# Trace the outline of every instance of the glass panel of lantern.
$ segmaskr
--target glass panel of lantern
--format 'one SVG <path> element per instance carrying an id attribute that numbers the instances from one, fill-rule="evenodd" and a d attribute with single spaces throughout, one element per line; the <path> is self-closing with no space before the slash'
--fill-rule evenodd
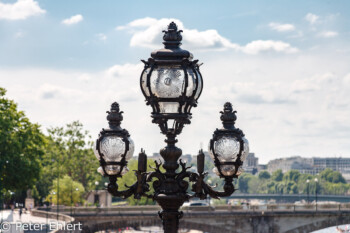
<path id="1" fill-rule="evenodd" d="M 231 162 L 236 162 L 240 151 L 240 144 L 239 140 L 235 137 L 227 136 L 221 136 L 218 140 L 214 141 L 213 150 L 212 152 L 209 142 L 209 149 L 208 149 L 210 157 L 215 161 L 215 157 L 214 153 L 215 153 L 220 163 Z M 244 171 L 241 165 L 236 173 L 235 167 L 233 164 L 227 165 L 223 164 L 220 165 L 221 173 L 225 176 L 231 176 L 235 174 L 238 176 Z M 242 139 L 243 143 L 243 149 L 240 158 L 241 162 L 245 161 L 245 160 L 249 153 L 249 144 L 247 139 L 243 137 Z M 218 175 L 221 175 L 216 167 L 212 171 Z"/>
<path id="2" fill-rule="evenodd" d="M 202 78 L 200 74 L 195 68 L 189 67 L 184 68 L 179 65 L 173 65 L 171 66 L 158 66 L 153 68 L 145 68 L 141 76 L 141 88 L 146 98 L 151 96 L 151 94 L 158 98 L 158 104 L 159 108 L 152 106 L 157 112 L 166 114 L 171 113 L 189 113 L 191 107 L 189 104 L 185 104 L 180 108 L 179 98 L 184 95 L 189 98 L 198 99 L 200 95 L 202 87 Z"/>
<path id="3" fill-rule="evenodd" d="M 129 148 L 126 152 L 126 145 L 122 138 L 118 136 L 114 135 L 109 135 L 103 137 L 99 142 L 99 151 L 95 142 L 94 149 L 95 156 L 99 160 L 103 159 L 106 163 L 105 168 L 104 168 L 107 175 L 116 175 L 120 174 L 123 175 L 129 170 L 125 165 L 121 173 L 120 170 L 121 166 L 114 164 L 108 164 L 115 162 L 120 162 L 125 154 L 125 160 L 127 161 L 131 159 L 133 155 L 134 151 L 134 144 L 133 140 L 128 136 Z M 102 167 L 99 167 L 97 171 L 103 175 L 105 175 Z"/>

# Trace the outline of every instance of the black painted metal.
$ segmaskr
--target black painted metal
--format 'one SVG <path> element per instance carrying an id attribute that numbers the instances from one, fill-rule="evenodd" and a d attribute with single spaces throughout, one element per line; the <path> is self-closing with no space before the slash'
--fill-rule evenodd
<path id="1" fill-rule="evenodd" d="M 120 112 L 119 105 L 116 101 L 111 106 L 111 107 L 110 111 L 107 111 L 108 115 L 107 114 L 107 119 L 109 123 L 109 128 L 107 129 L 102 129 L 98 138 L 96 142 L 96 148 L 94 148 L 98 151 L 100 158 L 100 164 L 103 170 L 104 174 L 108 174 L 107 173 L 105 169 L 105 166 L 110 165 L 118 165 L 120 166 L 120 170 L 118 174 L 114 175 L 111 175 L 108 177 L 113 178 L 120 177 L 124 167 L 127 165 L 126 156 L 126 155 L 129 150 L 129 142 L 128 137 L 131 137 L 130 136 L 127 130 L 120 127 L 121 122 L 123 119 L 123 115 L 122 117 L 123 112 Z M 110 136 L 114 136 L 121 137 L 123 141 L 125 144 L 125 149 L 124 153 L 120 162 L 109 162 L 105 161 L 103 153 L 100 150 L 100 143 L 105 137 L 109 137 Z"/>
<path id="2" fill-rule="evenodd" d="M 214 156 L 214 162 L 220 174 L 220 177 L 226 178 L 227 176 L 224 175 L 221 170 L 221 165 L 235 165 L 235 171 L 231 177 L 232 178 L 238 178 L 237 172 L 239 168 L 243 165 L 243 161 L 241 160 L 242 154 L 244 148 L 244 144 L 243 139 L 245 135 L 241 130 L 235 127 L 235 122 L 237 118 L 236 115 L 236 111 L 233 111 L 231 102 L 227 102 L 224 106 L 224 111 L 220 111 L 221 115 L 220 119 L 222 120 L 223 125 L 223 129 L 216 129 L 213 135 L 213 137 L 210 141 L 210 149 Z M 219 161 L 218 156 L 214 148 L 215 142 L 221 138 L 225 136 L 235 138 L 240 144 L 239 152 L 237 156 L 238 157 L 236 161 L 228 162 L 223 162 Z"/>
<path id="3" fill-rule="evenodd" d="M 203 81 L 199 71 L 198 60 L 192 61 L 193 57 L 191 53 L 180 48 L 182 38 L 181 34 L 182 30 L 178 31 L 176 24 L 172 22 L 168 25 L 168 30 L 164 31 L 164 42 L 165 48 L 154 51 L 148 61 L 141 60 L 145 65 L 145 66 L 140 79 L 140 84 L 142 92 L 145 96 L 147 105 L 151 105 L 153 122 L 159 125 L 162 133 L 166 135 L 171 134 L 177 135 L 180 134 L 185 124 L 190 124 L 190 120 L 192 116 L 190 111 L 192 107 L 196 107 L 198 98 L 199 98 L 203 87 Z M 159 98 L 154 92 L 151 87 L 151 78 L 154 73 L 162 69 L 166 70 L 175 69 L 181 69 L 184 73 L 184 86 L 180 96 L 175 98 Z M 176 113 L 162 113 L 159 104 L 161 102 L 172 102 L 180 104 Z M 189 72 L 193 73 L 195 87 L 192 93 L 187 94 L 187 90 L 189 83 Z M 173 126 L 168 125 L 168 120 L 175 120 Z M 146 80 L 144 80 L 143 76 L 147 71 Z M 146 86 L 142 86 L 143 82 L 145 82 Z"/>
<path id="4" fill-rule="evenodd" d="M 123 191 L 118 191 L 117 179 L 121 177 L 120 173 L 117 175 L 109 176 L 110 182 L 108 186 L 108 190 L 112 195 L 126 198 L 132 196 L 137 199 L 143 196 L 153 199 L 163 208 L 159 215 L 163 223 L 164 233 L 174 233 L 178 232 L 179 220 L 184 214 L 179 210 L 183 203 L 191 198 L 197 197 L 204 200 L 209 195 L 210 197 L 217 198 L 230 196 L 235 190 L 233 183 L 233 179 L 238 177 L 236 174 L 228 177 L 221 174 L 221 177 L 225 179 L 224 191 L 220 192 L 216 191 L 209 185 L 204 182 L 204 178 L 208 174 L 204 172 L 204 155 L 202 149 L 199 153 L 198 158 L 198 174 L 187 170 L 191 167 L 186 167 L 186 163 L 181 161 L 182 150 L 174 145 L 177 141 L 176 136 L 180 134 L 185 124 L 190 124 L 191 115 L 190 111 L 192 107 L 196 107 L 203 87 L 203 81 L 199 69 L 198 60 L 192 61 L 193 57 L 191 53 L 180 48 L 182 38 L 181 34 L 182 30 L 178 31 L 176 24 L 172 22 L 164 33 L 164 42 L 165 48 L 153 52 L 147 62 L 142 60 L 145 66 L 140 78 L 140 84 L 142 92 L 145 96 L 147 105 L 151 105 L 153 122 L 159 125 L 161 131 L 166 137 L 166 146 L 160 150 L 160 154 L 164 160 L 164 165 L 156 161 L 156 166 L 152 172 L 146 173 L 147 156 L 142 149 L 139 155 L 139 163 L 138 170 L 134 172 L 137 178 L 137 182 Z M 182 69 L 185 75 L 185 81 L 183 90 L 181 96 L 174 98 L 158 98 L 154 93 L 151 87 L 151 77 L 156 68 L 170 69 L 173 67 L 178 67 Z M 232 105 L 226 103 L 220 119 L 223 121 L 224 129 L 214 131 L 214 137 L 211 141 L 212 145 L 218 137 L 225 135 L 230 135 L 240 139 L 241 145 L 239 158 L 242 153 L 243 143 L 242 139 L 244 135 L 241 130 L 234 128 L 234 122 L 236 119 L 235 112 L 232 112 Z M 97 141 L 97 150 L 99 150 L 99 144 L 103 137 L 110 134 L 114 134 L 127 139 L 129 135 L 127 131 L 119 127 L 122 120 L 122 112 L 119 112 L 119 104 L 113 104 L 110 112 L 107 118 L 110 124 L 110 130 L 101 130 L 100 137 Z M 162 113 L 160 110 L 159 102 L 175 102 L 179 103 L 178 113 Z M 186 95 L 188 86 L 189 72 L 191 72 L 195 86 L 194 90 L 190 95 Z M 125 159 L 126 151 L 120 163 L 112 163 L 124 166 L 128 165 Z M 104 161 L 100 151 L 100 164 L 103 168 L 109 163 Z M 149 187 L 148 183 L 153 181 L 154 193 L 149 193 Z M 230 163 L 237 168 L 243 164 L 238 158 L 238 162 Z M 192 193 L 188 193 L 189 182 L 192 183 Z M 171 128 L 168 124 L 168 120 L 174 120 L 174 124 Z M 215 165 L 220 169 L 220 163 L 216 160 Z M 165 172 L 161 171 L 161 166 L 164 168 Z M 180 166 L 180 172 L 176 171 Z"/>

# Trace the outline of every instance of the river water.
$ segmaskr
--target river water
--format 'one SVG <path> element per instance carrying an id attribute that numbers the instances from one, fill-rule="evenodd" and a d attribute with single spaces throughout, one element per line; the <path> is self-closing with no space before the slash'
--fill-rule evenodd
<path id="1" fill-rule="evenodd" d="M 337 229 L 336 231 L 336 226 L 332 227 L 331 227 L 316 231 L 312 232 L 313 233 L 338 233 Z M 349 230 L 350 229 L 350 224 L 346 224 L 346 225 L 337 226 L 340 228 L 344 230 L 345 229 L 348 229 L 345 227 L 349 226 L 348 227 Z M 349 232 L 350 232 L 350 231 L 347 231 Z"/>

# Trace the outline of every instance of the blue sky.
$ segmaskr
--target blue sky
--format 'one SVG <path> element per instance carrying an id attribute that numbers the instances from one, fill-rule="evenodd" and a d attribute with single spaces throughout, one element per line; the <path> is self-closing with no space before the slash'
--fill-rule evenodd
<path id="1" fill-rule="evenodd" d="M 245 131 L 251 145 L 251 151 L 255 152 L 263 163 L 270 159 L 294 155 L 313 156 L 350 156 L 350 93 L 350 45 L 349 41 L 350 31 L 349 1 L 220 1 L 220 4 L 210 1 L 42 1 L 27 0 L 11 1 L 0 0 L 0 85 L 8 90 L 8 96 L 16 100 L 32 121 L 40 123 L 43 127 L 60 126 L 78 118 L 94 136 L 105 124 L 105 111 L 113 101 L 118 100 L 125 113 L 124 126 L 132 133 L 137 149 L 144 147 L 150 154 L 162 148 L 163 137 L 156 125 L 151 125 L 150 110 L 145 104 L 137 83 L 142 69 L 141 59 L 147 59 L 151 51 L 161 47 L 161 31 L 174 19 L 184 31 L 182 47 L 191 51 L 203 63 L 202 70 L 205 86 L 198 108 L 193 111 L 193 123 L 185 128 L 178 141 L 185 153 L 195 153 L 202 144 L 206 145 L 216 127 L 220 127 L 219 113 L 225 101 L 231 101 L 238 112 L 238 126 Z M 144 137 L 149 134 L 153 137 Z"/>

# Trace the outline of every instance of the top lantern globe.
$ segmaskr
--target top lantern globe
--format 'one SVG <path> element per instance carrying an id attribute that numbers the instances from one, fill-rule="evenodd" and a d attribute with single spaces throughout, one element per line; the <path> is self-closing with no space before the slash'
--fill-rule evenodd
<path id="1" fill-rule="evenodd" d="M 178 31 L 176 24 L 173 22 L 168 25 L 168 30 L 164 31 L 164 48 L 153 52 L 147 62 L 143 61 L 145 66 L 140 79 L 140 84 L 142 92 L 146 99 L 147 104 L 152 106 L 152 112 L 153 122 L 159 124 L 163 133 L 166 134 L 170 131 L 176 134 L 180 133 L 184 124 L 189 124 L 191 117 L 191 108 L 197 106 L 197 101 L 200 96 L 203 86 L 203 81 L 199 69 L 198 60 L 192 61 L 193 56 L 190 52 L 180 48 L 182 38 L 181 34 L 182 30 Z M 174 120 L 173 125 L 168 125 L 168 120 Z"/>

